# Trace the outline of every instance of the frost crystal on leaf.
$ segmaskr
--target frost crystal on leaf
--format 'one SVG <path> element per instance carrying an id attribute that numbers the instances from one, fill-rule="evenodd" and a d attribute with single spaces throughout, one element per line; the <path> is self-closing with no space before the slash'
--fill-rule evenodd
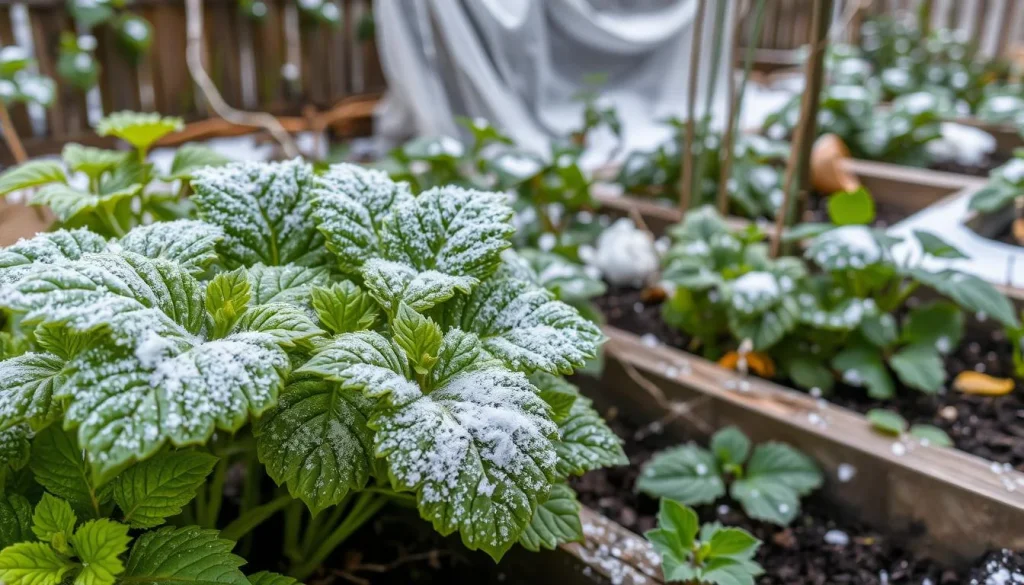
<path id="1" fill-rule="evenodd" d="M 403 264 L 377 259 L 372 259 L 363 264 L 362 273 L 367 291 L 379 303 L 390 310 L 403 301 L 416 311 L 423 311 L 449 299 L 458 292 L 468 293 L 478 281 L 474 277 L 462 276 L 455 276 L 431 270 L 420 271 Z"/>
<path id="2" fill-rule="evenodd" d="M 310 303 L 311 291 L 314 286 L 323 286 L 329 284 L 329 272 L 324 268 L 310 268 L 292 265 L 282 266 L 265 266 L 260 264 L 250 267 L 247 271 L 251 288 L 251 303 L 255 305 L 275 303 L 287 303 L 305 306 Z"/>
<path id="3" fill-rule="evenodd" d="M 312 167 L 298 159 L 277 163 L 234 163 L 220 168 L 204 168 L 196 171 L 192 184 L 195 193 L 193 197 L 202 219 L 223 229 L 225 236 L 219 249 L 228 267 L 247 266 L 260 263 L 272 266 L 291 264 L 302 266 L 322 266 L 330 261 L 322 236 L 311 221 L 313 180 Z"/>
<path id="4" fill-rule="evenodd" d="M 113 245 L 149 258 L 163 258 L 177 262 L 191 274 L 198 277 L 217 259 L 215 247 L 223 238 L 223 231 L 218 227 L 204 222 L 191 220 L 179 220 L 168 222 L 161 222 L 135 228 Z"/>
<path id="5" fill-rule="evenodd" d="M 0 378 L 3 382 L 3 386 L 0 390 L 0 429 L 26 421 L 45 423 L 53 419 L 60 412 L 60 406 L 53 401 L 53 392 L 63 384 L 64 377 L 61 373 L 64 365 L 64 360 L 53 354 L 31 352 L 0 362 Z"/>
<path id="6" fill-rule="evenodd" d="M 101 252 L 107 244 L 104 238 L 85 229 L 63 230 L 40 234 L 30 239 L 23 239 L 8 247 L 0 250 L 0 285 L 11 284 L 33 263 L 50 264 L 79 259 L 83 254 Z"/>

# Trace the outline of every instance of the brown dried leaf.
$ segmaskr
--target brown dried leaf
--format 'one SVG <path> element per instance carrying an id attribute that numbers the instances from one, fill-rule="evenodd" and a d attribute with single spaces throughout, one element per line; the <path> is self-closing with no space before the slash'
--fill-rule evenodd
<path id="1" fill-rule="evenodd" d="M 972 371 L 963 371 L 955 379 L 952 386 L 958 391 L 969 394 L 988 396 L 999 396 L 1008 394 L 1013 391 L 1015 384 L 1012 379 L 1004 378 L 996 378 L 983 373 Z"/>

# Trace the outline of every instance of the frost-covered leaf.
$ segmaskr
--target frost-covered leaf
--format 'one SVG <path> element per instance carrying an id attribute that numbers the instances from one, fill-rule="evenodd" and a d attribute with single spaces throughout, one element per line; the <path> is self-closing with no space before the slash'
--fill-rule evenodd
<path id="1" fill-rule="evenodd" d="M 268 474 L 279 484 L 286 484 L 292 496 L 299 498 L 314 512 L 339 503 L 353 490 L 362 489 L 368 482 L 374 461 L 373 448 L 373 434 L 366 424 L 374 403 L 359 392 L 341 388 L 339 384 L 308 375 L 295 377 L 281 393 L 277 406 L 262 417 L 254 429 L 260 461 L 265 464 Z"/>
<path id="2" fill-rule="evenodd" d="M 76 554 L 83 565 L 82 569 L 75 578 L 74 585 L 114 585 L 117 576 L 125 569 L 119 555 L 125 552 L 131 539 L 128 535 L 129 527 L 106 518 L 88 521 L 80 526 L 71 539 Z"/>
<path id="3" fill-rule="evenodd" d="M 792 522 L 799 512 L 800 497 L 820 487 L 822 480 L 821 472 L 809 457 L 783 443 L 769 442 L 758 446 L 754 451 L 745 469 L 743 477 L 735 481 L 730 490 L 730 496 L 741 503 L 747 515 L 754 519 L 770 522 L 784 526 Z"/>
<path id="4" fill-rule="evenodd" d="M 167 451 L 134 465 L 118 475 L 113 483 L 112 495 L 123 515 L 123 521 L 135 528 L 151 528 L 163 524 L 166 519 L 180 513 L 182 508 L 195 497 L 197 489 L 203 484 L 217 462 L 217 458 L 209 454 L 196 451 Z"/>
<path id="5" fill-rule="evenodd" d="M 556 423 L 560 423 L 568 417 L 579 394 L 578 388 L 567 381 L 562 376 L 538 372 L 534 372 L 529 378 L 532 384 L 538 389 L 540 397 L 551 407 L 551 417 Z"/>
<path id="6" fill-rule="evenodd" d="M 32 515 L 32 532 L 42 542 L 50 543 L 55 535 L 59 534 L 63 536 L 65 543 L 72 536 L 78 518 L 69 503 L 48 493 L 44 493 Z"/>
<path id="7" fill-rule="evenodd" d="M 804 255 L 826 270 L 862 269 L 867 266 L 888 262 L 891 256 L 879 233 L 868 227 L 861 225 L 847 225 L 822 233 L 813 239 Z"/>
<path id="8" fill-rule="evenodd" d="M 555 293 L 559 299 L 568 302 L 592 298 L 604 294 L 606 287 L 603 281 L 588 274 L 582 265 L 571 262 L 562 255 L 534 250 L 522 250 L 518 253 L 528 261 L 532 269 L 536 272 L 538 284 Z"/>
<path id="9" fill-rule="evenodd" d="M 81 518 L 93 518 L 101 516 L 106 504 L 110 498 L 110 485 L 98 487 L 89 474 L 88 464 L 74 434 L 63 430 L 57 425 L 52 425 L 35 437 L 32 444 L 32 455 L 29 466 L 36 481 L 50 493 L 68 502 Z"/>
<path id="10" fill-rule="evenodd" d="M 125 111 L 110 114 L 98 121 L 95 127 L 97 134 L 101 136 L 114 136 L 129 143 L 138 150 L 147 150 L 159 139 L 172 132 L 180 130 L 184 125 L 183 119 L 174 117 L 164 117 L 157 113 L 145 113 Z"/>
<path id="11" fill-rule="evenodd" d="M 205 320 L 201 285 L 180 266 L 165 260 L 152 260 L 130 252 L 119 254 L 88 254 L 77 260 L 54 265 L 41 265 L 25 273 L 16 284 L 0 292 L 0 305 L 24 314 L 24 322 L 30 324 L 63 324 L 72 330 L 83 333 L 98 329 L 110 330 L 117 338 L 138 341 L 150 330 L 174 332 L 184 336 L 200 332 Z"/>
<path id="12" fill-rule="evenodd" d="M 413 198 L 406 183 L 394 183 L 384 172 L 350 164 L 333 165 L 324 173 L 316 177 L 314 192 L 315 221 L 320 231 L 325 235 L 328 249 L 336 255 L 340 269 L 347 274 L 356 275 L 363 262 L 370 258 L 381 257 L 382 247 L 379 234 L 385 229 L 395 207 L 410 202 Z"/>
<path id="13" fill-rule="evenodd" d="M 317 352 L 308 362 L 298 369 L 297 373 L 309 373 L 340 383 L 343 390 L 364 392 L 371 398 L 388 397 L 392 402 L 403 403 L 422 395 L 421 388 L 411 380 L 411 374 L 407 359 L 403 351 L 397 344 L 378 333 L 369 331 L 360 331 L 337 336 L 319 348 Z"/>
<path id="14" fill-rule="evenodd" d="M 0 486 L 2 486 L 8 472 L 22 469 L 29 462 L 31 449 L 32 429 L 26 424 L 19 424 L 0 431 Z"/>
<path id="15" fill-rule="evenodd" d="M 69 260 L 77 260 L 85 254 L 104 251 L 106 240 L 102 237 L 85 229 L 66 230 L 62 229 L 54 232 L 39 234 L 30 239 L 24 239 L 0 251 L 0 285 L 13 283 L 33 263 L 52 264 Z"/>
<path id="16" fill-rule="evenodd" d="M 17 543 L 33 540 L 32 525 L 32 519 L 33 513 L 31 504 L 24 496 L 8 491 L 0 495 L 0 550 Z"/>
<path id="17" fill-rule="evenodd" d="M 312 192 L 314 175 L 311 166 L 299 159 L 275 163 L 233 163 L 224 167 L 195 170 L 192 186 L 195 193 L 192 197 L 199 211 L 200 218 L 223 229 L 225 236 L 219 249 L 228 267 L 249 266 L 260 263 L 270 266 L 296 265 L 301 266 L 322 266 L 330 262 L 330 256 L 324 246 L 324 239 L 312 221 Z"/>
<path id="18" fill-rule="evenodd" d="M 197 144 L 186 144 L 177 149 L 171 165 L 169 174 L 162 179 L 166 181 L 191 179 L 196 170 L 206 167 L 219 167 L 232 162 L 232 160 L 209 147 Z"/>
<path id="19" fill-rule="evenodd" d="M 558 455 L 558 471 L 560 475 L 581 475 L 589 471 L 604 467 L 628 464 L 628 460 L 622 449 L 622 441 L 605 423 L 588 398 L 578 395 L 567 417 L 559 423 L 560 439 L 555 442 L 555 448 Z"/>
<path id="20" fill-rule="evenodd" d="M 143 185 L 137 184 L 121 189 L 101 194 L 93 194 L 79 191 L 64 183 L 53 183 L 45 186 L 30 196 L 29 205 L 48 206 L 62 222 L 71 222 L 84 212 L 103 210 L 113 213 L 116 205 L 122 201 L 133 197 L 141 191 Z"/>
<path id="21" fill-rule="evenodd" d="M 867 388 L 868 393 L 872 398 L 883 399 L 892 398 L 895 392 L 895 387 L 892 379 L 888 372 L 879 349 L 865 343 L 852 343 L 840 351 L 832 360 L 832 367 L 839 372 L 841 379 L 851 386 Z"/>
<path id="22" fill-rule="evenodd" d="M 397 313 L 390 323 L 394 340 L 404 351 L 406 355 L 413 363 L 417 372 L 423 374 L 428 373 L 436 360 L 442 341 L 443 333 L 439 326 L 430 319 L 403 303 L 399 305 Z"/>
<path id="23" fill-rule="evenodd" d="M 536 509 L 532 520 L 520 537 L 519 543 L 528 550 L 536 552 L 543 548 L 554 550 L 559 544 L 571 542 L 582 542 L 584 537 L 579 514 L 581 507 L 572 488 L 564 484 L 554 484 L 548 499 Z"/>
<path id="24" fill-rule="evenodd" d="M 456 327 L 478 334 L 486 349 L 515 369 L 526 371 L 540 370 L 551 373 L 570 373 L 597 355 L 599 345 L 604 339 L 598 326 L 582 317 L 574 308 L 554 299 L 553 294 L 546 290 L 500 273 L 480 284 L 469 296 L 460 296 L 443 305 L 435 317 L 446 328 Z"/>
<path id="25" fill-rule="evenodd" d="M 64 146 L 61 156 L 68 168 L 74 171 L 81 172 L 94 179 L 99 178 L 102 174 L 111 170 L 131 154 L 125 151 L 111 150 L 85 146 L 74 143 L 69 143 Z"/>
<path id="26" fill-rule="evenodd" d="M 59 162 L 51 160 L 34 160 L 12 167 L 0 174 L 0 195 L 4 195 L 13 191 L 57 182 L 65 183 L 67 179 L 63 167 Z"/>
<path id="27" fill-rule="evenodd" d="M 1010 301 L 992 285 L 976 276 L 952 270 L 945 270 L 937 272 L 931 272 L 921 269 L 911 270 L 911 277 L 952 300 L 966 310 L 993 317 L 1006 327 L 1019 327 L 1019 322 Z"/>
<path id="28" fill-rule="evenodd" d="M 466 547 L 483 550 L 497 560 L 515 543 L 530 522 L 537 504 L 546 498 L 555 475 L 556 455 L 552 442 L 557 436 L 557 428 L 547 415 L 548 408 L 524 375 L 506 370 L 497 361 L 487 358 L 475 336 L 453 329 L 445 337 L 438 361 L 430 375 L 430 393 L 392 397 L 390 406 L 381 408 L 370 423 L 376 431 L 376 455 L 386 460 L 391 480 L 396 488 L 415 491 L 421 515 L 444 535 L 458 530 Z"/>
<path id="29" fill-rule="evenodd" d="M 201 221 L 189 220 L 177 220 L 169 222 L 161 222 L 134 228 L 123 238 L 115 243 L 122 248 L 149 258 L 162 258 L 176 262 L 192 275 L 199 277 L 217 259 L 216 246 L 224 237 L 219 227 Z"/>
<path id="30" fill-rule="evenodd" d="M 311 292 L 312 296 L 312 305 L 322 325 L 335 334 L 347 333 L 371 328 L 378 318 L 379 307 L 369 295 L 352 282 L 346 280 L 327 287 L 314 287 Z"/>
<path id="31" fill-rule="evenodd" d="M 253 332 L 269 335 L 281 348 L 290 348 L 302 344 L 308 344 L 311 339 L 325 333 L 310 318 L 305 311 L 294 305 L 282 303 L 272 303 L 251 308 L 240 317 L 234 327 L 234 332 Z"/>
<path id="32" fill-rule="evenodd" d="M 0 391 L 0 428 L 6 428 L 24 422 L 31 422 L 37 427 L 43 426 L 59 416 L 61 409 L 60 404 L 53 399 L 54 390 L 62 385 L 64 381 L 63 369 L 66 362 L 55 354 L 30 352 L 0 362 L 0 380 L 4 380 Z"/>
<path id="33" fill-rule="evenodd" d="M 287 303 L 304 306 L 310 303 L 311 291 L 314 286 L 323 286 L 329 284 L 329 272 L 322 268 L 310 268 L 296 265 L 278 266 L 267 266 L 259 264 L 247 269 L 251 290 L 251 305 L 257 305 L 275 303 Z"/>
<path id="34" fill-rule="evenodd" d="M 655 455 L 644 467 L 636 483 L 636 489 L 653 497 L 670 499 L 690 505 L 711 503 L 726 493 L 725 483 L 719 473 L 715 456 L 710 452 L 693 444 L 689 444 L 665 450 Z"/>
<path id="35" fill-rule="evenodd" d="M 199 343 L 190 339 L 160 335 L 151 330 L 135 350 L 111 344 L 101 345 L 80 355 L 73 364 L 75 369 L 61 392 L 72 400 L 65 415 L 68 422 L 78 426 L 78 436 L 90 457 L 93 476 L 103 480 L 133 461 L 151 456 L 168 442 L 180 447 L 205 443 L 216 429 L 233 432 L 274 405 L 290 365 L 288 357 L 269 334 L 252 332 L 235 333 L 223 339 Z"/>
<path id="36" fill-rule="evenodd" d="M 0 552 L 0 580 L 7 585 L 60 585 L 67 573 L 73 569 L 75 565 L 69 560 L 61 557 L 47 544 L 36 542 L 21 542 L 5 548 Z"/>
<path id="37" fill-rule="evenodd" d="M 372 258 L 366 262 L 361 270 L 367 292 L 390 313 L 394 312 L 400 303 L 405 303 L 415 311 L 425 311 L 453 297 L 457 292 L 468 293 L 478 281 L 472 277 L 451 275 L 431 270 L 419 271 L 405 264 Z"/>
<path id="38" fill-rule="evenodd" d="M 206 530 L 193 526 L 181 528 L 168 527 L 145 533 L 138 537 L 132 547 L 122 578 L 122 582 L 137 585 L 171 585 L 175 584 L 216 585 L 250 585 L 245 576 L 239 569 L 245 560 L 231 553 L 236 542 L 219 538 L 217 530 Z"/>

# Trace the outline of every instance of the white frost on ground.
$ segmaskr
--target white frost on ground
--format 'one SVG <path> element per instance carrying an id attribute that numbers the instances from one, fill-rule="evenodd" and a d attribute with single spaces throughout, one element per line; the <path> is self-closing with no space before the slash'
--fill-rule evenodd
<path id="1" fill-rule="evenodd" d="M 581 247 L 579 256 L 587 265 L 596 268 L 610 283 L 618 285 L 642 285 L 658 273 L 659 258 L 651 232 L 638 229 L 630 219 L 622 218 L 614 223 L 601 234 L 596 243 L 596 247 Z"/>
<path id="2" fill-rule="evenodd" d="M 953 160 L 966 165 L 981 165 L 989 154 L 994 152 L 996 145 L 994 137 L 990 134 L 977 128 L 950 122 L 946 122 L 941 124 L 942 137 L 928 143 L 927 148 L 928 152 L 939 161 L 949 161 Z"/>

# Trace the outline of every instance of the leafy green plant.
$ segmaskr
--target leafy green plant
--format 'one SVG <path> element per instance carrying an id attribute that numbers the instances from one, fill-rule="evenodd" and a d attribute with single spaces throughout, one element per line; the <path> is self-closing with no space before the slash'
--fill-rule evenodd
<path id="1" fill-rule="evenodd" d="M 126 10 L 127 0 L 67 0 L 68 13 L 77 25 L 76 29 L 80 35 L 77 39 L 73 33 L 62 39 L 61 48 L 58 62 L 68 62 L 67 71 L 61 71 L 61 76 L 84 91 L 95 85 L 99 69 L 97 64 L 93 64 L 94 75 L 86 75 L 83 58 L 79 56 L 86 52 L 91 59 L 96 44 L 94 35 L 103 27 L 109 27 L 114 34 L 118 45 L 124 55 L 136 62 L 147 54 L 152 44 L 153 32 L 152 26 L 146 18 Z M 76 59 L 83 67 L 75 66 Z M 83 45 L 83 37 L 88 39 Z"/>
<path id="2" fill-rule="evenodd" d="M 694 510 L 678 502 L 663 498 L 660 503 L 657 528 L 646 532 L 645 536 L 662 558 L 662 571 L 667 581 L 709 585 L 753 585 L 756 578 L 764 572 L 762 567 L 753 559 L 761 542 L 745 530 L 724 526 L 717 522 L 701 525 Z"/>
<path id="3" fill-rule="evenodd" d="M 189 177 L 200 167 L 225 165 L 229 160 L 206 146 L 186 145 L 177 150 L 168 174 L 158 173 L 147 159 L 148 152 L 156 141 L 168 133 L 181 127 L 181 119 L 163 118 L 156 114 L 140 114 L 121 112 L 102 119 L 96 128 L 100 134 L 114 136 L 132 145 L 135 152 L 102 149 L 70 143 L 63 148 L 60 162 L 49 159 L 33 160 L 7 170 L 0 177 L 0 195 L 27 189 L 33 190 L 27 201 L 31 205 L 47 206 L 55 213 L 61 227 L 72 228 L 85 227 L 106 237 L 123 237 L 132 228 L 156 220 L 170 220 L 188 217 L 193 210 L 186 198 Z M 170 188 L 177 181 L 177 190 Z"/>
<path id="4" fill-rule="evenodd" d="M 984 213 L 992 213 L 1004 210 L 1024 195 L 1024 150 L 1018 150 L 1013 157 L 1005 164 L 995 169 L 990 173 L 988 181 L 985 186 L 974 193 L 969 203 L 969 209 Z"/>
<path id="5" fill-rule="evenodd" d="M 114 241 L 83 229 L 45 233 L 0 251 L 0 306 L 8 316 L 9 352 L 1 363 L 0 425 L 8 493 L 31 498 L 19 479 L 27 468 L 36 482 L 71 505 L 79 517 L 114 517 L 139 528 L 153 528 L 169 517 L 198 527 L 163 529 L 138 537 L 124 574 L 135 575 L 134 549 L 163 550 L 181 571 L 193 571 L 199 549 L 228 552 L 232 540 L 249 540 L 252 530 L 277 513 L 283 514 L 282 554 L 295 578 L 308 577 L 345 540 L 390 500 L 413 506 L 442 534 L 459 533 L 465 545 L 499 558 L 517 542 L 532 550 L 581 538 L 577 503 L 565 479 L 594 468 L 625 463 L 620 443 L 586 399 L 560 377 L 596 357 L 601 330 L 538 284 L 539 276 L 510 250 L 512 212 L 501 195 L 448 187 L 414 194 L 381 172 L 338 164 L 317 175 L 312 166 L 297 160 L 270 164 L 240 163 L 195 171 L 191 184 L 199 219 L 141 225 Z M 238 462 L 248 469 L 238 514 L 224 523 L 223 488 L 228 468 Z M 282 488 L 271 494 L 260 489 L 263 472 Z M 232 570 L 242 561 L 229 555 Z"/>
<path id="6" fill-rule="evenodd" d="M 932 425 L 922 424 L 909 425 L 905 418 L 893 411 L 881 409 L 873 409 L 866 414 L 868 420 L 874 429 L 881 433 L 898 437 L 906 433 L 928 444 L 940 447 L 953 447 L 953 441 L 943 430 Z"/>
<path id="7" fill-rule="evenodd" d="M 14 45 L 0 48 L 0 98 L 6 106 L 22 103 L 33 103 L 47 107 L 51 105 L 55 96 L 56 88 L 52 79 L 44 75 L 32 72 L 34 61 L 22 47 Z"/>
<path id="8" fill-rule="evenodd" d="M 822 485 L 822 475 L 811 459 L 790 446 L 776 442 L 763 443 L 751 450 L 750 440 L 737 427 L 727 427 L 717 432 L 711 439 L 710 450 L 691 443 L 657 453 L 644 467 L 636 483 L 637 490 L 653 497 L 672 499 L 687 505 L 710 504 L 724 496 L 727 489 L 731 497 L 739 503 L 750 518 L 784 526 L 789 524 L 799 515 L 800 499 Z"/>
<path id="9" fill-rule="evenodd" d="M 337 5 L 333 1 L 325 0 L 300 0 L 296 2 L 301 14 L 307 22 L 325 25 L 336 28 L 342 24 L 342 15 Z M 268 8 L 264 0 L 238 0 L 239 9 L 243 14 L 256 21 L 263 21 L 268 13 Z"/>
<path id="10" fill-rule="evenodd" d="M 939 392 L 947 378 L 943 356 L 953 350 L 963 336 L 964 312 L 989 316 L 1012 331 L 1020 325 L 1008 300 L 991 285 L 976 277 L 953 269 L 931 270 L 924 262 L 929 258 L 965 258 L 960 251 L 934 234 L 918 230 L 913 238 L 920 253 L 915 257 L 897 255 L 893 250 L 900 240 L 856 222 L 873 220 L 870 199 L 853 193 L 841 204 L 829 205 L 833 222 L 797 228 L 800 237 L 808 237 L 804 257 L 768 258 L 762 234 L 755 227 L 742 231 L 730 230 L 710 207 L 690 213 L 671 233 L 675 242 L 664 258 L 664 280 L 675 288 L 662 311 L 665 321 L 692 336 L 690 348 L 714 359 L 726 350 L 744 347 L 767 355 L 780 365 L 778 372 L 798 386 L 829 391 L 834 385 L 836 372 L 847 385 L 865 387 L 872 398 L 891 398 L 896 390 L 893 373 L 905 386 L 929 393 Z M 906 300 L 922 286 L 944 298 L 910 307 Z"/>

